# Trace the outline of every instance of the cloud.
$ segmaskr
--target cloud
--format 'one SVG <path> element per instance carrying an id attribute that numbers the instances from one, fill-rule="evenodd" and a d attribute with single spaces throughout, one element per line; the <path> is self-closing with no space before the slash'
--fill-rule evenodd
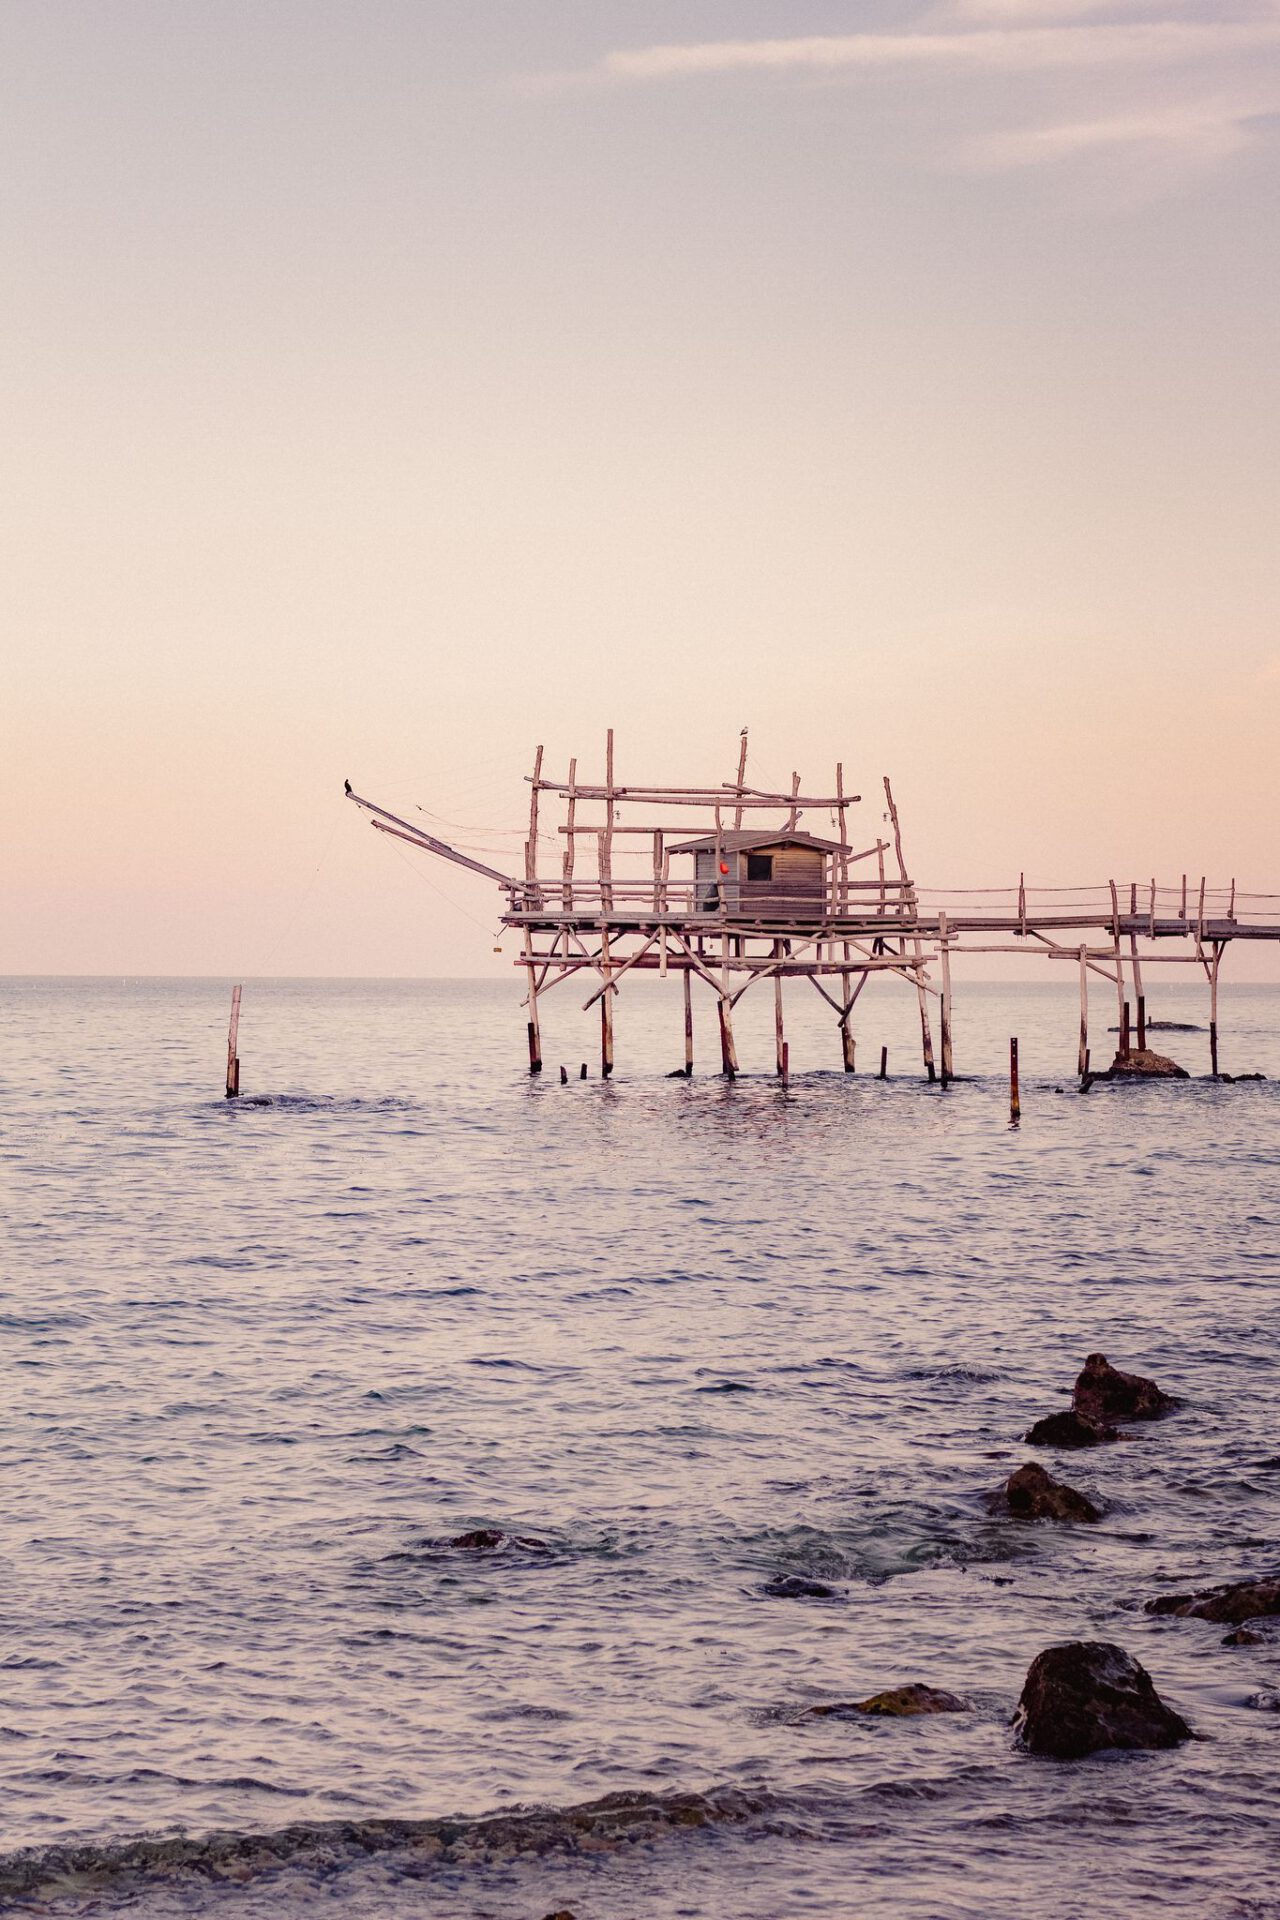
<path id="1" fill-rule="evenodd" d="M 1006 73 L 1124 67 L 1144 68 L 1195 65 L 1214 59 L 1280 50 L 1280 18 L 1212 22 L 1171 20 L 979 29 L 956 32 L 921 31 L 657 45 L 608 53 L 597 72 L 616 81 L 637 82 L 717 76 L 734 73 L 797 72 L 822 73 L 893 68 L 947 67 Z"/>
<path id="2" fill-rule="evenodd" d="M 986 172 L 1049 165 L 1118 149 L 1139 149 L 1185 162 L 1213 163 L 1236 154 L 1249 142 L 1248 113 L 1221 103 L 1208 106 L 1184 106 L 1165 112 L 1152 112 L 999 131 L 970 140 L 960 157 L 973 171 Z"/>

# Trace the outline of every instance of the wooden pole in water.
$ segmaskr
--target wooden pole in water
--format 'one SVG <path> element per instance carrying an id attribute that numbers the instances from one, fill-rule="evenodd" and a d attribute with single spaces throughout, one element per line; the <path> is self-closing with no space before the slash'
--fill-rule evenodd
<path id="1" fill-rule="evenodd" d="M 1119 1051 L 1122 1059 L 1128 1059 L 1131 1050 L 1130 1033 L 1130 1006 L 1127 999 L 1122 1002 L 1120 1026 L 1120 1036 Z"/>
<path id="2" fill-rule="evenodd" d="M 613 1009 L 614 992 L 609 947 L 609 937 L 607 928 L 601 928 L 601 962 L 605 983 L 605 990 L 601 997 L 601 1064 L 602 1078 L 607 1079 L 612 1074 L 614 1063 Z"/>
<path id="3" fill-rule="evenodd" d="M 718 1001 L 718 1011 L 723 1073 L 727 1078 L 734 1079 L 738 1070 L 728 997 L 722 995 Z"/>
<path id="4" fill-rule="evenodd" d="M 950 951 L 946 911 L 940 911 L 938 916 L 942 982 L 942 992 L 940 1016 L 941 1040 L 941 1081 L 945 1088 L 953 1077 L 952 1024 L 952 998 L 950 968 Z"/>
<path id="5" fill-rule="evenodd" d="M 1083 1082 L 1088 1072 L 1089 1051 L 1088 1038 L 1088 952 L 1085 944 L 1079 947 L 1080 1011 L 1080 1027 L 1078 1065 L 1080 1078 Z"/>
<path id="6" fill-rule="evenodd" d="M 1131 965 L 1133 976 L 1137 1016 L 1137 1044 L 1140 1051 L 1146 1046 L 1145 1018 L 1145 999 L 1142 982 L 1141 968 L 1136 934 L 1130 934 Z"/>
<path id="7" fill-rule="evenodd" d="M 887 1076 L 887 1072 L 888 1050 L 887 1045 L 882 1045 L 880 1061 L 880 1068 L 878 1077 L 883 1081 Z"/>
<path id="8" fill-rule="evenodd" d="M 694 1061 L 694 1044 L 691 987 L 692 969 L 687 964 L 683 971 L 684 1045 L 684 1069 L 685 1077 L 692 1077 Z"/>
<path id="9" fill-rule="evenodd" d="M 780 972 L 774 975 L 776 1068 L 779 1076 L 785 1080 L 786 1072 L 787 1050 L 784 1033 L 782 987 L 782 977 Z M 781 958 L 781 941 L 774 940 L 773 951 L 775 959 Z"/>
<path id="10" fill-rule="evenodd" d="M 1020 1120 L 1020 1097 L 1019 1082 L 1018 1041 L 1016 1037 L 1010 1039 L 1010 1112 L 1011 1122 L 1016 1123 Z"/>
<path id="11" fill-rule="evenodd" d="M 238 1055 L 238 1027 L 242 990 L 241 985 L 233 986 L 227 1051 L 226 1098 L 237 1098 L 240 1090 L 240 1063 Z"/>
<path id="12" fill-rule="evenodd" d="M 782 1049 L 781 1074 L 781 1080 L 784 1088 L 789 1086 L 789 1044 L 784 1042 Z"/>
<path id="13" fill-rule="evenodd" d="M 918 903 L 913 883 L 908 880 L 904 863 L 899 818 L 889 779 L 885 776 L 883 782 L 887 805 L 894 836 L 895 856 L 898 865 L 900 906 L 907 909 L 918 930 Z M 936 1079 L 932 1040 L 922 966 L 922 944 L 917 930 L 913 936 L 913 950 L 916 963 L 915 976 L 921 1025 L 923 1059 L 930 1084 Z"/>
<path id="14" fill-rule="evenodd" d="M 1214 1080 L 1219 1079 L 1218 1038 L 1218 975 L 1224 942 L 1213 942 L 1213 958 L 1210 970 L 1211 1006 L 1210 1039 L 1211 1061 L 1211 1075 Z"/>

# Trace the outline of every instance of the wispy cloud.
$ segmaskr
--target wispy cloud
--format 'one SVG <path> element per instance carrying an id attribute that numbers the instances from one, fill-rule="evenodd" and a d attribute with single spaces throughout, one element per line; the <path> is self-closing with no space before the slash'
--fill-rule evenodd
<path id="1" fill-rule="evenodd" d="M 1280 0 L 1243 0 L 1234 17 L 1204 16 L 1204 0 L 939 0 L 909 30 L 656 44 L 611 50 L 589 69 L 532 83 L 536 87 L 694 85 L 745 76 L 893 84 L 908 90 L 930 73 L 949 77 L 958 125 L 935 135 L 938 162 L 970 172 L 996 172 L 1095 160 L 1134 167 L 1159 191 L 1180 174 L 1223 163 L 1246 147 L 1280 105 Z M 1026 96 L 1005 91 L 995 107 L 987 80 L 1006 76 L 1027 80 Z M 1020 104 L 1034 123 L 991 127 L 992 111 L 1016 114 Z M 989 124 L 964 128 L 976 116 Z"/>
<path id="2" fill-rule="evenodd" d="M 738 72 L 833 71 L 930 66 L 966 67 L 988 71 L 1021 72 L 1124 66 L 1151 68 L 1195 64 L 1211 59 L 1280 50 L 1280 18 L 1253 21 L 1209 22 L 1170 20 L 980 29 L 957 32 L 920 31 L 658 45 L 607 53 L 598 71 L 615 80 L 636 81 L 704 77 Z"/>

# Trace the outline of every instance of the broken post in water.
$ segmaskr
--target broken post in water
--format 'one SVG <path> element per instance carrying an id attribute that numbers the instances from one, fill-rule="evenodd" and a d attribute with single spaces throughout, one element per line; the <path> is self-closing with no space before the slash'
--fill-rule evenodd
<path id="1" fill-rule="evenodd" d="M 520 941 L 514 963 L 524 975 L 529 1072 L 542 1069 L 541 1001 L 570 981 L 592 985 L 583 1008 L 600 1007 L 601 1076 L 614 1073 L 617 1016 L 628 974 L 680 975 L 683 1023 L 677 1074 L 693 1073 L 693 993 L 711 993 L 716 1004 L 722 1072 L 731 1081 L 740 1071 L 732 1013 L 745 994 L 770 981 L 775 995 L 775 1072 L 783 1073 L 783 982 L 813 990 L 834 1014 L 844 1071 L 854 1072 L 854 1006 L 870 982 L 906 988 L 917 1000 L 924 1076 L 936 1079 L 930 1000 L 939 1003 L 943 1085 L 954 1078 L 953 969 L 968 956 L 1030 952 L 1078 967 L 1082 1002 L 1075 1059 L 1083 1077 L 1088 1061 L 1087 974 L 1094 973 L 1113 986 L 1121 1012 L 1120 1056 L 1147 1070 L 1129 1046 L 1125 967 L 1132 972 L 1140 1049 L 1147 1036 L 1143 966 L 1200 964 L 1210 982 L 1212 1071 L 1218 1071 L 1218 978 L 1225 947 L 1237 939 L 1280 941 L 1280 898 L 1200 885 L 1197 902 L 1190 901 L 1185 876 L 1163 889 L 1155 879 L 1038 891 L 1023 875 L 1003 890 L 932 890 L 919 886 L 906 865 L 901 815 L 889 780 L 883 780 L 883 809 L 865 835 L 855 829 L 862 798 L 847 790 L 843 764 L 812 792 L 795 773 L 786 792 L 751 784 L 745 732 L 738 737 L 733 778 L 680 785 L 618 776 L 612 729 L 605 738 L 603 775 L 586 774 L 580 756 L 568 760 L 567 778 L 550 777 L 541 745 L 534 755 L 520 873 L 488 865 L 347 788 L 377 830 L 494 882 L 505 897 L 502 926 Z"/>
<path id="2" fill-rule="evenodd" d="M 227 1052 L 226 1086 L 225 1093 L 228 1099 L 238 1097 L 240 1089 L 240 1061 L 238 1055 L 238 1028 L 242 990 L 241 985 L 233 986 Z"/>

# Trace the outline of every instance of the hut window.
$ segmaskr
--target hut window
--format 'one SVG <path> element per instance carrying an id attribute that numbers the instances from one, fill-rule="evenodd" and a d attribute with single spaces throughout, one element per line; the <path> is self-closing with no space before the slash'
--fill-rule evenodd
<path id="1" fill-rule="evenodd" d="M 748 881 L 773 881 L 773 859 L 772 855 L 749 852 L 746 857 L 747 867 L 746 877 Z"/>

